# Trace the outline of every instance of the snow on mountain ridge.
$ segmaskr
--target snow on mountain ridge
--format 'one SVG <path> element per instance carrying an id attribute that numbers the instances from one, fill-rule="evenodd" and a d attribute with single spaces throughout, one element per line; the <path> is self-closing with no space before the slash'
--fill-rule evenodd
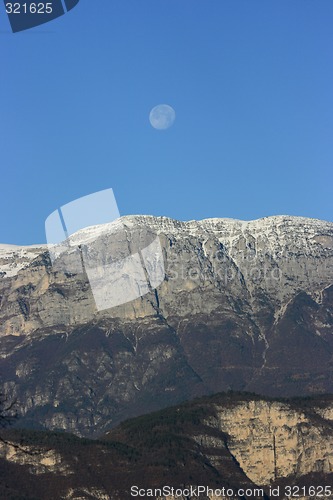
<path id="1" fill-rule="evenodd" d="M 0 277 L 11 277 L 16 275 L 18 271 L 29 265 L 31 261 L 47 249 L 47 245 L 42 245 L 22 246 L 14 245 L 0 244 Z"/>
<path id="2" fill-rule="evenodd" d="M 330 249 L 333 248 L 333 222 L 297 216 L 270 216 L 258 219 L 246 221 L 232 218 L 210 218 L 199 220 L 181 221 L 163 216 L 135 215 L 127 215 L 109 223 L 88 227 L 80 230 L 69 237 L 70 247 L 84 243 L 87 244 L 104 235 L 116 232 L 122 228 L 131 228 L 143 226 L 150 228 L 158 234 L 164 233 L 174 235 L 178 233 L 197 235 L 201 233 L 212 233 L 229 249 L 233 246 L 234 242 L 243 237 L 249 246 L 249 240 L 257 241 L 258 239 L 265 240 L 272 251 L 272 245 L 283 246 L 287 240 L 294 243 L 298 246 L 295 236 L 303 235 L 302 245 L 308 246 L 310 242 L 318 243 Z M 0 244 L 0 271 L 5 277 L 14 276 L 20 270 L 27 266 L 34 259 L 49 247 L 45 244 L 23 246 Z"/>

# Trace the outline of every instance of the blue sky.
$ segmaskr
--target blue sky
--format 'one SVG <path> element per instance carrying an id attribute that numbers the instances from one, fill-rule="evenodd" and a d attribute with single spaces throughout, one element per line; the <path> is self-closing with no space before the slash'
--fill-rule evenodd
<path id="1" fill-rule="evenodd" d="M 0 150 L 1 179 L 0 242 L 22 244 L 45 242 L 44 219 L 57 207 L 90 193 L 112 187 L 122 214 L 148 214 L 169 216 L 183 220 L 222 217 L 249 219 L 278 214 L 300 215 L 332 220 L 333 148 L 333 0 L 275 0 L 81 0 L 77 7 L 61 18 L 29 31 L 12 34 L 2 4 L 0 23 L 1 62 L 2 72 L 0 82 L 1 117 Z M 170 129 L 163 131 L 153 129 L 148 120 L 150 110 L 159 103 L 167 103 L 176 110 L 176 121 Z"/>

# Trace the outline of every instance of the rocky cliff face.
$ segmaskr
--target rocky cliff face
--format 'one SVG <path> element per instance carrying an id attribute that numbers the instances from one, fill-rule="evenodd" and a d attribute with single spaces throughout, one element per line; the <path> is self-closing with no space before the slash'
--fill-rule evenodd
<path id="1" fill-rule="evenodd" d="M 86 273 L 74 265 L 75 255 L 70 254 L 63 266 L 52 266 L 47 249 L 43 247 L 22 248 L 2 247 L 0 251 L 0 334 L 1 372 L 6 392 L 18 401 L 21 414 L 26 424 L 68 430 L 81 434 L 99 433 L 127 417 L 164 407 L 195 396 L 225 390 L 249 390 L 265 394 L 283 396 L 332 392 L 333 328 L 333 223 L 294 217 L 272 217 L 248 222 L 225 219 L 213 219 L 183 223 L 165 218 L 131 216 L 110 224 L 85 230 L 75 236 L 77 244 L 84 245 L 99 262 L 107 263 L 110 255 L 119 260 L 150 244 L 154 235 L 161 243 L 166 278 L 157 288 L 136 299 L 109 309 L 98 312 Z"/>
<path id="2" fill-rule="evenodd" d="M 249 478 L 256 484 L 270 484 L 280 478 L 299 475 L 304 476 L 309 472 L 333 473 L 333 442 L 328 437 L 325 429 L 331 425 L 324 419 L 317 419 L 318 425 L 313 425 L 315 418 L 314 413 L 320 412 L 315 407 L 310 411 L 302 411 L 286 403 L 253 400 L 236 404 L 233 408 L 226 411 L 221 406 L 217 406 L 218 420 L 215 425 L 230 436 L 228 445 L 229 449 Z"/>
<path id="3" fill-rule="evenodd" d="M 227 393 L 211 396 L 124 422 L 97 441 L 76 438 L 67 434 L 10 430 L 5 434 L 6 442 L 0 442 L 0 498 L 79 499 L 123 500 L 131 497 L 130 486 L 146 489 L 147 494 L 139 497 L 166 500 L 177 498 L 221 499 L 218 490 L 226 492 L 222 498 L 286 499 L 288 491 L 287 486 L 304 488 L 307 493 L 303 498 L 321 498 L 320 489 L 317 496 L 311 494 L 311 488 L 328 487 L 324 498 L 333 499 L 333 422 L 320 415 L 330 415 L 333 407 L 332 397 L 285 400 L 272 400 L 248 394 Z M 203 486 L 211 489 L 206 493 L 181 496 L 157 494 L 163 486 L 176 489 Z M 280 494 L 272 496 L 270 492 L 272 488 Z"/>

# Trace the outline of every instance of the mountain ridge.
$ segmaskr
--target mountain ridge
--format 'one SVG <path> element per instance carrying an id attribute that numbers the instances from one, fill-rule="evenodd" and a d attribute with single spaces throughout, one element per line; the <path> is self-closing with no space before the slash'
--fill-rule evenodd
<path id="1" fill-rule="evenodd" d="M 14 275 L 0 278 L 0 333 L 1 339 L 0 366 L 6 394 L 21 401 L 21 413 L 28 425 L 67 430 L 83 435 L 94 435 L 128 417 L 165 407 L 196 396 L 227 390 L 247 390 L 275 396 L 308 395 L 333 391 L 333 224 L 311 219 L 282 216 L 241 223 L 222 219 L 183 223 L 166 218 L 154 219 L 159 229 L 155 230 L 151 218 L 134 216 L 122 218 L 109 225 L 85 230 L 91 252 L 103 263 L 110 253 L 120 259 L 147 246 L 156 235 L 159 239 L 165 268 L 165 279 L 157 288 L 134 300 L 106 310 L 97 310 L 86 273 L 53 267 L 45 248 Z M 19 264 L 15 255 L 11 264 Z"/>
<path id="2" fill-rule="evenodd" d="M 312 223 L 312 224 L 333 226 L 333 222 L 331 221 L 308 217 L 301 216 L 279 215 L 266 216 L 256 219 L 245 220 L 226 217 L 211 217 L 197 220 L 195 219 L 184 221 L 165 216 L 141 215 L 125 215 L 109 223 L 103 224 L 99 224 L 82 229 L 72 234 L 76 234 L 91 228 L 98 228 L 109 227 L 120 222 L 123 223 L 129 222 L 133 223 L 144 222 L 154 223 L 158 227 L 162 221 L 162 228 L 164 222 L 166 226 L 174 224 L 188 227 L 199 225 L 226 223 L 239 223 L 242 225 L 259 225 L 267 221 L 276 222 L 292 221 L 295 222 Z M 0 243 L 0 251 L 2 252 L 26 249 L 39 249 L 44 252 L 47 248 L 47 243 L 36 243 L 27 245 Z"/>

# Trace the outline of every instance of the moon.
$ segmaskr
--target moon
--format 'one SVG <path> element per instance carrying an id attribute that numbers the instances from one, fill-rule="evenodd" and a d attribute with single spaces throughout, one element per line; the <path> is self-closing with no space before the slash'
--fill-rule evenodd
<path id="1" fill-rule="evenodd" d="M 175 120 L 176 114 L 173 108 L 167 104 L 159 104 L 150 111 L 149 120 L 152 127 L 158 130 L 164 130 L 170 128 L 173 124 Z"/>

